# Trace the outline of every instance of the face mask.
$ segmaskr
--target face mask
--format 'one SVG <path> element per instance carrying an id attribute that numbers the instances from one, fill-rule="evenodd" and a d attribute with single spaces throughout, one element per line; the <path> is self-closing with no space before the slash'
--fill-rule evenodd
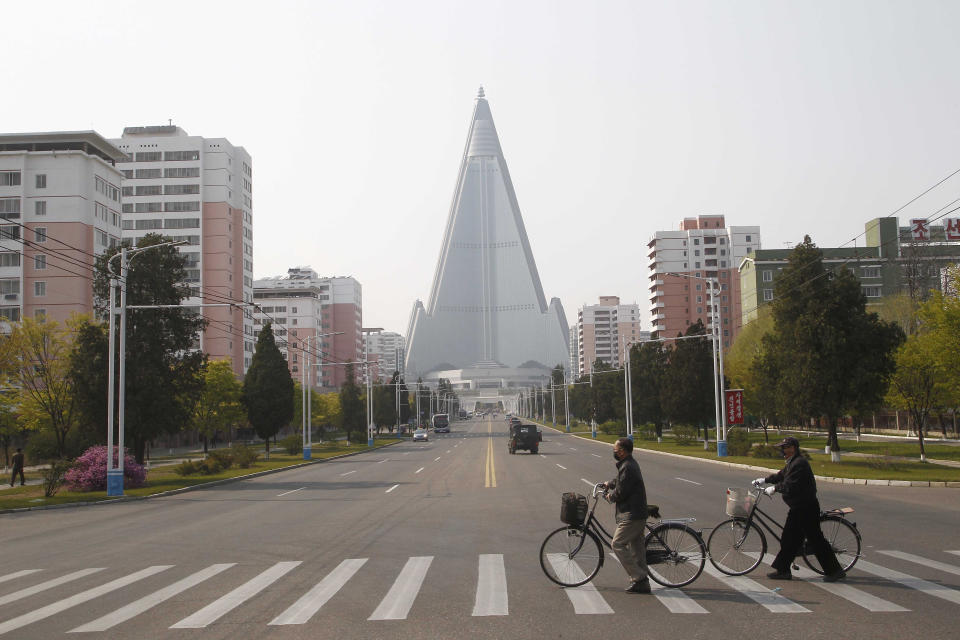
<path id="1" fill-rule="evenodd" d="M 620 460 L 616 451 L 614 451 L 613 454 L 613 458 L 617 461 L 619 462 Z"/>

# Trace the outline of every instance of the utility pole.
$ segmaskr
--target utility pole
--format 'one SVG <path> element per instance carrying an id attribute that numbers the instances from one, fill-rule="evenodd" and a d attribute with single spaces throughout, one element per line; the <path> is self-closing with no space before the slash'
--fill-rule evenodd
<path id="1" fill-rule="evenodd" d="M 569 393 L 568 395 L 569 388 L 566 381 L 565 372 L 564 375 L 564 404 L 565 410 L 566 430 L 567 434 L 571 432 L 570 418 L 569 403 Z"/>

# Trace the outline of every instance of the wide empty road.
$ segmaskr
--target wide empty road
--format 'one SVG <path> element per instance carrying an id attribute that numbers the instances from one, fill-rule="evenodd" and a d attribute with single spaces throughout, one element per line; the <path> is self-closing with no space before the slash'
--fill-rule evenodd
<path id="1" fill-rule="evenodd" d="M 451 432 L 417 444 L 407 442 L 362 455 L 180 495 L 151 500 L 0 516 L 0 638 L 60 638 L 69 633 L 101 638 L 583 638 L 862 638 L 955 637 L 960 604 L 960 493 L 953 489 L 820 485 L 823 506 L 852 506 L 864 539 L 864 556 L 843 585 L 826 585 L 819 580 L 769 581 L 765 564 L 744 579 L 729 579 L 708 568 L 696 582 L 680 590 L 657 589 L 649 596 L 624 594 L 627 577 L 611 557 L 592 584 L 569 591 L 547 581 L 538 564 L 538 550 L 546 534 L 559 526 L 560 494 L 565 491 L 589 492 L 588 484 L 614 476 L 611 447 L 546 429 L 540 453 L 508 455 L 503 417 L 454 422 Z M 725 487 L 746 485 L 758 474 L 718 465 L 638 452 L 650 500 L 660 504 L 664 517 L 694 516 L 703 532 L 724 519 Z M 597 511 L 606 522 L 612 522 L 612 506 L 602 504 Z M 778 497 L 772 509 L 782 517 L 784 510 Z"/>

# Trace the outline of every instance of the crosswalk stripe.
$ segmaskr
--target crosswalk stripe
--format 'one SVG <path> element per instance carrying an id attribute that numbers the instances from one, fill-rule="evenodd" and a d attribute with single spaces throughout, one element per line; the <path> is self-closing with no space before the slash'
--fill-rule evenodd
<path id="1" fill-rule="evenodd" d="M 406 619 L 410 609 L 422 585 L 424 579 L 434 556 L 422 556 L 420 557 L 410 557 L 389 591 L 377 608 L 367 620 L 387 620 Z"/>
<path id="2" fill-rule="evenodd" d="M 706 613 L 710 613 L 690 597 L 679 589 L 665 587 L 654 580 L 650 580 L 651 589 L 654 596 L 673 613 L 695 614 Z M 617 556 L 613 553 L 607 554 L 615 561 L 622 566 Z"/>
<path id="3" fill-rule="evenodd" d="M 903 585 L 960 605 L 960 591 L 925 580 L 860 559 L 855 566 L 855 568 L 892 581 L 897 582 Z"/>
<path id="4" fill-rule="evenodd" d="M 740 592 L 764 607 L 772 613 L 797 613 L 810 612 L 810 610 L 764 587 L 752 579 L 741 576 L 729 576 L 719 571 L 708 562 L 705 566 L 705 571 L 728 586 Z"/>
<path id="5" fill-rule="evenodd" d="M 352 576 L 367 562 L 367 558 L 343 560 L 337 567 L 292 605 L 269 623 L 269 625 L 279 625 L 304 624 L 341 589 Z"/>
<path id="6" fill-rule="evenodd" d="M 35 594 L 103 570 L 103 568 L 90 568 L 77 571 L 21 590 L 7 595 L 0 598 L 0 606 Z"/>
<path id="7" fill-rule="evenodd" d="M 845 584 L 839 583 L 827 583 L 823 581 L 822 576 L 805 567 L 801 567 L 794 571 L 794 576 L 872 612 L 904 612 L 910 610 L 901 606 Z M 764 562 L 771 566 L 775 558 L 772 554 L 765 554 Z"/>
<path id="8" fill-rule="evenodd" d="M 169 628 L 204 628 L 264 589 L 300 564 L 300 561 L 288 561 L 277 563 L 257 576 L 218 599 L 195 613 L 174 624 Z"/>
<path id="9" fill-rule="evenodd" d="M 508 615 L 508 596 L 503 554 L 480 554 L 479 559 L 478 580 L 474 608 L 471 616 L 503 616 Z"/>
<path id="10" fill-rule="evenodd" d="M 4 622 L 0 624 L 0 635 L 54 615 L 68 609 L 116 590 L 140 580 L 171 568 L 174 565 L 159 565 L 149 567 L 134 573 L 80 593 Z"/>
<path id="11" fill-rule="evenodd" d="M 915 563 L 949 573 L 960 575 L 960 567 L 950 564 L 928 559 L 920 556 L 904 552 L 892 550 L 879 550 L 878 552 L 886 555 Z"/>
<path id="12" fill-rule="evenodd" d="M 565 588 L 564 592 L 572 603 L 576 614 L 614 614 L 613 610 L 591 582 L 580 586 L 572 588 Z M 548 560 L 554 569 L 555 573 L 568 573 L 577 580 L 586 579 L 586 574 L 574 563 L 566 563 L 567 555 L 559 554 L 547 554 Z"/>
<path id="13" fill-rule="evenodd" d="M 71 633 L 78 632 L 84 632 L 105 631 L 146 611 L 193 586 L 210 578 L 235 565 L 237 563 L 223 563 L 210 566 L 132 603 L 93 621 L 70 630 Z"/>
<path id="14" fill-rule="evenodd" d="M 12 580 L 41 571 L 42 570 L 36 569 L 30 569 L 28 570 L 23 570 L 2 576 L 0 576 L 0 583 Z"/>
<path id="15" fill-rule="evenodd" d="M 960 550 L 948 550 L 945 552 L 952 554 L 960 556 Z"/>

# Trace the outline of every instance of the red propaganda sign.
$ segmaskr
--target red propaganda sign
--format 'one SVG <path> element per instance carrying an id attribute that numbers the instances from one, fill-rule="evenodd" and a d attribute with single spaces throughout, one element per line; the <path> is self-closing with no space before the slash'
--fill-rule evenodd
<path id="1" fill-rule="evenodd" d="M 944 222 L 945 235 L 947 240 L 960 240 L 960 218 L 947 218 Z"/>
<path id="2" fill-rule="evenodd" d="M 743 402 L 743 389 L 727 389 L 725 392 L 725 407 L 727 422 L 730 425 L 738 425 L 744 423 Z"/>
<path id="3" fill-rule="evenodd" d="M 912 238 L 914 240 L 929 240 L 930 236 L 929 223 L 927 219 L 911 219 L 910 223 Z"/>

